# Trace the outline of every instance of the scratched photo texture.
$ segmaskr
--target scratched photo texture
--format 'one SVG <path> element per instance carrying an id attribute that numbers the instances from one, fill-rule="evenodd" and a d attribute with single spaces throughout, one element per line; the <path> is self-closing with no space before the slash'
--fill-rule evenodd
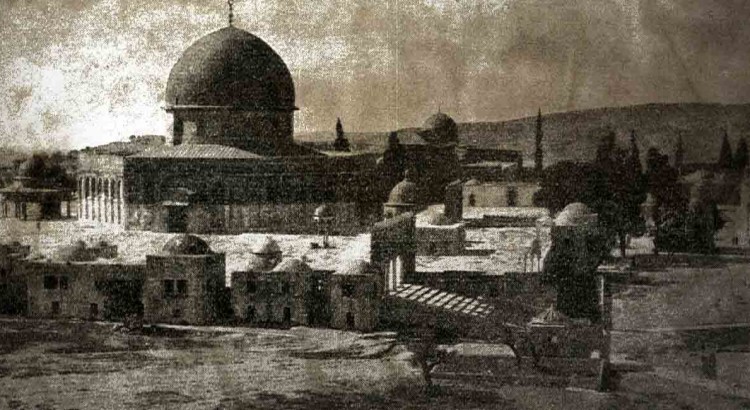
<path id="1" fill-rule="evenodd" d="M 0 409 L 750 409 L 750 173 L 747 140 L 750 136 L 750 3 L 730 0 L 161 0 L 0 0 Z"/>

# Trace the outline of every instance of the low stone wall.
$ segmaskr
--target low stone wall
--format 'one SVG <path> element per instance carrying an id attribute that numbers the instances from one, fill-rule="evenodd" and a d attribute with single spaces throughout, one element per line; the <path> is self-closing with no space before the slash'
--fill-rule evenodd
<path id="1" fill-rule="evenodd" d="M 441 255 L 445 256 L 460 255 L 464 253 L 466 234 L 463 224 L 454 224 L 452 225 L 441 226 L 435 225 L 417 226 L 416 229 L 417 254 L 422 255 Z"/>
<path id="2" fill-rule="evenodd" d="M 313 219 L 314 210 L 321 204 L 312 203 L 298 204 L 270 204 L 259 203 L 253 204 L 218 205 L 206 204 L 191 204 L 186 210 L 187 232 L 202 234 L 238 234 L 246 232 L 266 232 L 300 234 L 314 234 L 322 231 L 322 227 Z M 130 204 L 127 209 L 126 229 L 160 232 L 168 232 L 168 210 L 160 204 Z M 358 232 L 375 220 L 376 216 L 361 216 L 356 203 L 331 203 L 331 207 L 335 218 L 330 224 L 329 230 L 330 234 L 350 234 Z"/>

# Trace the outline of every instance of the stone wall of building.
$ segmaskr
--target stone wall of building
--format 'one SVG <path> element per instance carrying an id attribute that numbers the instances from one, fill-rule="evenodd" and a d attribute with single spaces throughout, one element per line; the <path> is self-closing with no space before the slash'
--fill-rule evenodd
<path id="1" fill-rule="evenodd" d="M 514 206 L 519 207 L 530 207 L 534 206 L 533 199 L 534 195 L 541 187 L 536 183 L 507 181 L 509 182 L 478 183 L 480 184 L 465 184 L 463 190 L 463 207 L 510 207 Z"/>
<path id="2" fill-rule="evenodd" d="M 378 327 L 380 302 L 382 294 L 380 290 L 382 286 L 378 277 L 374 275 L 356 275 L 352 276 L 344 275 L 331 275 L 331 282 L 330 304 L 331 310 L 331 327 L 341 329 L 350 329 L 362 331 L 371 331 Z"/>
<path id="3" fill-rule="evenodd" d="M 123 224 L 126 213 L 126 206 L 124 198 L 124 180 L 123 176 L 124 168 L 124 161 L 122 156 L 113 155 L 81 154 L 79 157 L 77 174 L 78 178 L 77 187 L 78 206 L 77 213 L 79 220 L 116 224 Z"/>
<path id="4" fill-rule="evenodd" d="M 462 255 L 465 251 L 465 240 L 466 236 L 464 224 L 460 223 L 449 225 L 437 225 L 417 226 L 416 229 L 417 254 L 424 255 L 441 255 L 445 256 L 456 255 Z"/>
<path id="5" fill-rule="evenodd" d="M 173 137 L 172 135 L 174 145 L 185 144 L 216 144 L 230 146 L 250 151 L 260 143 L 272 144 L 292 143 L 293 127 L 293 112 L 283 111 L 274 112 L 268 111 L 213 111 L 191 110 L 174 110 Z"/>
<path id="6" fill-rule="evenodd" d="M 18 314 L 26 312 L 27 298 L 27 289 L 25 277 L 19 272 L 19 266 L 22 262 L 24 258 L 28 256 L 30 252 L 30 246 L 17 243 L 11 243 L 7 244 L 0 244 L 0 313 L 5 314 Z"/>
<path id="7" fill-rule="evenodd" d="M 269 272 L 265 273 L 253 272 L 232 272 L 232 304 L 235 318 L 242 322 L 250 324 L 273 325 L 308 325 L 308 317 L 305 302 L 306 281 L 302 275 L 280 272 Z"/>
<path id="8" fill-rule="evenodd" d="M 82 262 L 64 263 L 49 261 L 32 261 L 23 261 L 20 273 L 26 278 L 27 290 L 27 313 L 29 317 L 44 318 L 61 317 L 96 320 L 109 319 L 107 320 L 123 319 L 116 313 L 123 309 L 128 310 L 122 303 L 137 303 L 138 295 L 123 295 L 107 290 L 112 287 L 140 289 L 146 266 L 111 263 L 88 263 Z M 137 310 L 138 306 L 132 306 L 131 310 Z M 127 300 L 117 298 L 121 296 Z"/>
<path id="9" fill-rule="evenodd" d="M 225 255 L 220 253 L 205 255 L 147 255 L 146 260 L 146 275 L 143 287 L 144 320 L 151 323 L 193 324 L 197 325 L 213 323 L 220 318 L 225 309 L 222 305 L 225 295 Z"/>
<path id="10" fill-rule="evenodd" d="M 313 220 L 313 213 L 320 203 L 273 204 L 267 203 L 253 203 L 249 204 L 228 204 L 224 205 L 196 204 L 187 205 L 186 213 L 187 225 L 187 232 L 196 233 L 240 234 L 246 232 L 264 232 L 310 234 L 322 233 L 323 227 Z M 131 230 L 144 230 L 158 232 L 168 232 L 168 209 L 159 203 L 157 204 L 138 204 L 129 206 L 126 227 Z M 330 224 L 329 234 L 351 234 L 360 232 L 373 220 L 374 216 L 361 215 L 358 203 L 338 203 L 329 204 L 336 216 Z"/>

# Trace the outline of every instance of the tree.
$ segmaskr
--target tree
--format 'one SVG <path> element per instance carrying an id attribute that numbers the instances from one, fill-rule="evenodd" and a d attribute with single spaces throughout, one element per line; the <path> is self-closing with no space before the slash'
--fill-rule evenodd
<path id="1" fill-rule="evenodd" d="M 669 228 L 673 222 L 681 218 L 686 211 L 687 205 L 687 200 L 683 191 L 679 183 L 679 175 L 676 169 L 669 165 L 669 159 L 667 155 L 663 155 L 655 148 L 651 148 L 647 153 L 647 168 L 645 177 L 648 190 L 653 195 L 655 202 L 654 220 L 656 224 L 655 252 L 659 250 L 660 246 L 660 236 L 667 233 L 666 231 L 662 232 L 662 228 Z"/>
<path id="2" fill-rule="evenodd" d="M 743 171 L 747 167 L 749 158 L 748 149 L 747 143 L 745 138 L 741 138 L 738 144 L 734 157 L 734 169 L 738 171 Z"/>
<path id="3" fill-rule="evenodd" d="M 628 159 L 629 164 L 629 168 L 633 170 L 634 173 L 641 174 L 643 173 L 640 157 L 640 150 L 637 143 L 635 130 L 631 130 L 630 141 L 630 155 Z"/>
<path id="4" fill-rule="evenodd" d="M 346 152 L 350 151 L 349 143 L 345 136 L 342 124 L 340 118 L 337 118 L 336 127 L 335 125 L 336 137 L 334 143 L 334 150 L 341 152 Z"/>
<path id="5" fill-rule="evenodd" d="M 678 137 L 677 145 L 676 146 L 674 156 L 674 166 L 678 173 L 678 175 L 681 175 L 684 161 L 684 149 L 682 136 L 681 133 Z"/>
<path id="6" fill-rule="evenodd" d="M 424 324 L 415 328 L 415 333 L 406 344 L 407 349 L 412 352 L 411 362 L 419 368 L 425 383 L 425 390 L 428 395 L 434 393 L 434 387 L 431 372 L 438 365 L 444 362 L 454 355 L 454 354 L 439 348 L 439 344 L 452 344 L 457 342 L 456 335 L 446 331 L 436 326 L 428 324 Z M 434 322 L 440 322 L 439 318 Z"/>
<path id="7" fill-rule="evenodd" d="M 537 118 L 536 122 L 535 145 L 535 171 L 537 175 L 541 175 L 543 170 L 543 150 L 542 145 L 543 137 L 542 120 L 541 109 L 539 109 Z"/>
<path id="8" fill-rule="evenodd" d="M 26 171 L 26 175 L 36 180 L 43 187 L 71 189 L 75 189 L 76 185 L 75 179 L 68 171 L 65 166 L 66 156 L 58 151 L 50 155 L 43 153 L 34 153 L 28 160 L 28 167 Z"/>
<path id="9" fill-rule="evenodd" d="M 605 163 L 612 158 L 614 151 L 617 147 L 616 140 L 616 135 L 614 131 L 610 129 L 608 129 L 606 134 L 601 140 L 597 148 L 595 163 Z"/>
<path id="10" fill-rule="evenodd" d="M 599 170 L 590 163 L 585 163 L 566 161 L 561 161 L 546 169 L 540 185 L 540 189 L 534 196 L 535 205 L 548 208 L 552 214 L 559 212 L 567 205 L 574 202 L 593 203 L 597 201 L 597 196 L 602 195 L 605 188 Z"/>
<path id="11" fill-rule="evenodd" d="M 602 140 L 597 150 L 597 157 L 594 165 L 603 180 L 603 188 L 600 192 L 597 200 L 590 204 L 599 215 L 600 225 L 618 240 L 621 256 L 625 257 L 628 235 L 642 234 L 645 228 L 645 224 L 641 216 L 640 207 L 646 196 L 645 184 L 640 159 L 640 151 L 637 144 L 635 131 L 633 130 L 630 137 L 630 151 L 626 150 L 617 146 L 613 132 L 608 133 Z"/>
<path id="12" fill-rule="evenodd" d="M 730 144 L 728 140 L 728 134 L 725 128 L 723 138 L 718 161 L 717 165 L 720 170 L 728 170 L 732 169 L 733 163 L 733 156 Z"/>

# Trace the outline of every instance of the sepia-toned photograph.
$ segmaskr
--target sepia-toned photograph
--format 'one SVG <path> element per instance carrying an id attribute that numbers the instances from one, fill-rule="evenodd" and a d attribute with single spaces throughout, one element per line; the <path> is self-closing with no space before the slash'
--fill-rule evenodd
<path id="1" fill-rule="evenodd" d="M 750 39 L 750 2 L 721 0 L 0 0 L 0 409 L 96 410 L 103 409 L 750 409 Z"/>

